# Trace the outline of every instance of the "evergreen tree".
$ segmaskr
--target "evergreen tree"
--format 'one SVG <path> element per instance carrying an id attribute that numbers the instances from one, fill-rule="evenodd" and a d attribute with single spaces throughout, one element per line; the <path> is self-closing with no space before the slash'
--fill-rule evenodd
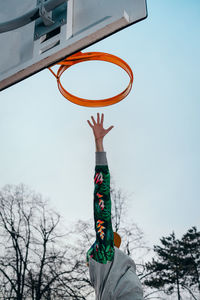
<path id="1" fill-rule="evenodd" d="M 153 258 L 152 262 L 146 264 L 147 271 L 151 273 L 144 282 L 147 286 L 155 288 L 162 290 L 167 294 L 171 294 L 177 291 L 178 299 L 179 300 L 181 299 L 180 287 L 181 283 L 184 273 L 182 266 L 182 260 L 179 255 L 179 250 L 180 246 L 179 241 L 175 238 L 175 234 L 173 232 L 170 236 L 164 237 L 160 239 L 162 246 L 154 246 L 154 251 L 157 255 L 157 260 Z"/>
<path id="2" fill-rule="evenodd" d="M 198 290 L 199 298 L 200 298 L 200 232 L 196 230 L 198 229 L 196 227 L 192 227 L 192 228 L 188 230 L 186 234 L 184 234 L 180 242 L 180 246 L 181 254 L 184 260 L 185 281 L 183 287 L 188 290 L 188 292 L 195 298 L 193 293 Z"/>
<path id="3" fill-rule="evenodd" d="M 164 293 L 169 294 L 176 292 L 178 300 L 182 299 L 181 298 L 181 290 L 186 290 L 189 292 L 193 299 L 197 300 L 198 299 L 197 293 L 200 294 L 200 232 L 197 231 L 196 227 L 192 227 L 192 228 L 188 230 L 186 234 L 184 234 L 181 240 L 176 239 L 174 232 L 167 237 L 161 238 L 161 246 L 154 246 L 154 251 L 156 254 L 156 258 L 153 258 L 152 262 L 147 263 L 146 265 L 147 275 L 146 273 L 144 284 L 149 287 L 164 291 Z"/>

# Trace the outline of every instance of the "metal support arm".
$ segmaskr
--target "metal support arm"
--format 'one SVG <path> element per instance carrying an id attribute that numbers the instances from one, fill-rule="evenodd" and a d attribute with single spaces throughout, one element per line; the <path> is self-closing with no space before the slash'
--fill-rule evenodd
<path id="1" fill-rule="evenodd" d="M 41 8 L 41 4 L 37 6 L 37 7 L 18 18 L 2 23 L 0 23 L 0 33 L 3 33 L 9 31 L 14 30 L 25 25 L 26 25 L 39 18 L 42 17 L 43 21 L 46 26 L 50 26 L 54 23 L 51 19 L 49 14 L 48 13 L 52 11 L 55 8 L 64 3 L 68 1 L 69 0 L 49 0 L 45 2 L 43 2 L 42 9 Z"/>
<path id="2" fill-rule="evenodd" d="M 39 14 L 42 19 L 45 26 L 50 26 L 54 24 L 54 21 L 52 19 L 52 13 L 51 11 L 49 12 L 48 13 L 44 6 L 44 0 L 40 0 L 39 3 Z"/>

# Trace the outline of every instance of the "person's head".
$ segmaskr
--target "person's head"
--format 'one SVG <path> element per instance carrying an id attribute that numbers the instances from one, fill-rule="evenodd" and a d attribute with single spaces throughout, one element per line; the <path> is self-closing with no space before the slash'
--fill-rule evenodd
<path id="1" fill-rule="evenodd" d="M 121 239 L 120 235 L 116 232 L 114 232 L 114 243 L 115 247 L 119 248 L 121 244 Z"/>

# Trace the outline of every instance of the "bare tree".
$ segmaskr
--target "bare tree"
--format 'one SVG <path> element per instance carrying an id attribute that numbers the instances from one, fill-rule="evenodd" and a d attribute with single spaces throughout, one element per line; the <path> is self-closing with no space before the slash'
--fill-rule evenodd
<path id="1" fill-rule="evenodd" d="M 118 188 L 113 184 L 111 186 L 112 212 L 112 218 L 113 230 L 119 233 L 122 239 L 122 243 L 121 248 L 127 255 L 132 256 L 137 260 L 139 266 L 139 260 L 143 259 L 143 258 L 150 250 L 149 246 L 148 248 L 144 239 L 144 233 L 138 226 L 131 218 L 128 214 L 129 200 L 129 196 L 122 191 L 122 189 Z"/>
<path id="2" fill-rule="evenodd" d="M 40 196 L 31 191 L 23 185 L 14 186 L 6 185 L 0 193 L 0 240 L 1 244 L 0 257 L 0 275 L 1 287 L 0 291 L 2 299 L 15 299 L 19 300 L 28 299 L 38 300 L 43 299 L 64 299 L 64 297 L 68 299 L 86 299 L 82 296 L 81 287 L 77 287 L 73 279 L 74 271 L 78 268 L 79 263 L 75 256 L 72 257 L 72 250 L 66 243 L 66 237 L 59 226 L 60 222 L 60 216 L 56 213 L 48 209 L 46 204 Z"/>
<path id="3" fill-rule="evenodd" d="M 122 219 L 125 215 L 125 214 L 127 207 L 127 196 L 123 193 L 121 189 L 117 189 L 115 185 L 113 183 L 111 186 L 111 190 L 112 208 L 112 220 L 113 228 L 115 232 L 118 232 L 119 229 L 121 224 Z"/>
<path id="4" fill-rule="evenodd" d="M 0 192 L 0 213 L 1 235 L 1 244 L 2 246 L 1 250 L 2 254 L 0 258 L 0 271 L 4 281 L 7 279 L 7 282 L 10 286 L 9 290 L 14 294 L 17 299 L 21 300 L 24 296 L 25 281 L 27 270 L 27 263 L 28 265 L 30 247 L 31 233 L 30 223 L 33 217 L 33 212 L 34 206 L 33 204 L 34 200 L 37 201 L 34 196 L 29 193 L 25 195 L 25 191 L 23 186 L 18 187 L 13 189 L 13 187 L 8 185 Z M 30 204 L 32 201 L 32 205 L 25 205 L 25 202 Z"/>
<path id="5" fill-rule="evenodd" d="M 91 219 L 84 221 L 85 220 L 80 220 L 72 225 L 71 227 L 75 229 L 71 231 L 70 241 L 72 242 L 71 249 L 73 249 L 73 255 L 76 256 L 79 262 L 79 267 L 75 270 L 74 275 L 74 280 L 75 280 L 77 284 L 81 286 L 84 292 L 86 299 L 88 299 L 88 296 L 94 295 L 94 291 L 91 285 L 89 275 L 88 267 L 86 263 L 86 254 L 90 247 L 91 247 L 95 240 L 95 232 L 94 228 L 93 219 Z"/>

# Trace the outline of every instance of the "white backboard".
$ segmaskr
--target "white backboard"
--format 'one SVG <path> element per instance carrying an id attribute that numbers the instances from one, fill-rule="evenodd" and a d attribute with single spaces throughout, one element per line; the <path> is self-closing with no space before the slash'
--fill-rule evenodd
<path id="1" fill-rule="evenodd" d="M 0 32 L 4 31 L 6 32 L 0 33 L 0 91 L 53 64 L 78 51 L 128 26 L 146 18 L 147 16 L 146 0 L 69 0 L 57 7 L 50 16 L 55 24 L 49 26 L 45 26 L 43 21 L 40 17 L 35 20 L 16 29 L 6 31 L 5 27 L 7 26 L 7 22 L 21 17 L 38 7 L 39 0 L 0 0 Z M 57 0 L 48 0 L 44 3 L 52 2 Z"/>

